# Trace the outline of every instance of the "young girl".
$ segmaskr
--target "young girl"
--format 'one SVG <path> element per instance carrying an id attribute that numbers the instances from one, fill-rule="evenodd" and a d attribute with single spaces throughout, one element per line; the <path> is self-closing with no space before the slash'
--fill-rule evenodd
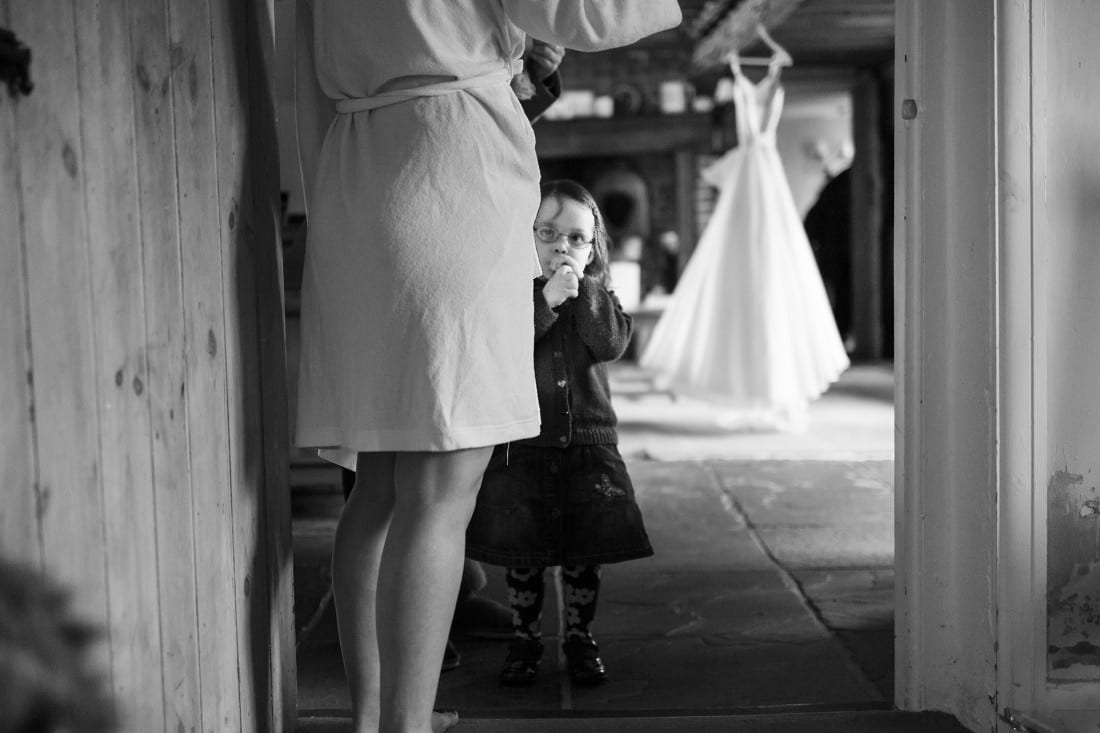
<path id="1" fill-rule="evenodd" d="M 617 448 L 616 417 L 612 407 L 605 363 L 621 357 L 629 342 L 633 324 L 609 288 L 607 233 L 592 194 L 575 182 L 563 180 L 543 184 L 541 204 L 533 228 L 543 273 L 534 280 L 535 330 L 534 358 L 541 417 L 540 436 L 496 447 L 490 461 L 467 534 L 467 556 L 504 567 L 515 633 L 499 680 L 506 685 L 531 685 L 542 657 L 541 624 L 545 568 L 561 565 L 566 607 L 563 647 L 573 681 L 584 686 L 601 683 L 607 675 L 590 628 L 596 609 L 602 564 L 652 555 L 652 551 L 626 468 Z"/>

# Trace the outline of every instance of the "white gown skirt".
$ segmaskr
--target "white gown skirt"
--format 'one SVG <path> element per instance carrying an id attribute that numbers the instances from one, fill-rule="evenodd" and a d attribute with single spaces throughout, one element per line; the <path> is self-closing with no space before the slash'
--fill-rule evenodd
<path id="1" fill-rule="evenodd" d="M 660 383 L 672 391 L 718 403 L 765 427 L 787 427 L 801 420 L 810 401 L 818 397 L 850 365 L 811 248 L 794 204 L 775 145 L 762 141 L 732 150 L 703 173 L 722 186 L 716 208 L 642 356 L 641 365 L 655 371 Z"/>

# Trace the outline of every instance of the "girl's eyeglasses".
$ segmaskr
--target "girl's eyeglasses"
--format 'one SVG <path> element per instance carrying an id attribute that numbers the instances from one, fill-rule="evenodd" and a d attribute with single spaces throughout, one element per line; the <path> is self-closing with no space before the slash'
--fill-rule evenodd
<path id="1" fill-rule="evenodd" d="M 572 250 L 581 250 L 586 249 L 592 246 L 595 240 L 587 239 L 585 235 L 580 233 L 564 233 L 549 225 L 543 225 L 532 228 L 536 236 L 541 242 L 548 244 L 554 244 L 564 236 L 567 243 Z"/>

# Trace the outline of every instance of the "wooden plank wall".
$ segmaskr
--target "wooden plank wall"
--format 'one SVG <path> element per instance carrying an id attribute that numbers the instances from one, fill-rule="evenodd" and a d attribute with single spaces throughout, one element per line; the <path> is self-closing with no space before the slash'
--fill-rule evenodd
<path id="1" fill-rule="evenodd" d="M 22 195 L 15 141 L 15 115 L 4 94 L 0 90 L 0 488 L 3 493 L 0 503 L 0 551 L 10 547 L 16 548 L 18 558 L 36 564 L 41 560 L 41 539 L 36 514 L 38 487 L 33 443 L 31 439 L 32 410 L 27 328 L 26 260 L 22 232 Z M 0 26 L 6 19 L 0 15 Z"/>
<path id="2" fill-rule="evenodd" d="M 279 197 L 272 69 L 274 36 L 272 0 L 34 0 L 0 0 L 0 22 L 32 47 L 34 93 L 16 103 L 0 94 L 0 552 L 41 567 L 73 588 L 77 610 L 106 628 L 101 653 L 130 731 L 276 731 L 293 729 L 295 700 L 283 315 L 278 221 Z"/>

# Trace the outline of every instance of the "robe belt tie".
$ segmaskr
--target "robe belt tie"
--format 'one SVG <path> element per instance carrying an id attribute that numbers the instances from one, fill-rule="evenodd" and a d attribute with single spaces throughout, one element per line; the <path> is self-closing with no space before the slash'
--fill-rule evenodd
<path id="1" fill-rule="evenodd" d="M 335 102 L 336 111 L 341 114 L 348 114 L 373 110 L 421 97 L 440 96 L 460 91 L 481 88 L 509 83 L 514 75 L 522 71 L 523 65 L 521 60 L 516 60 L 509 63 L 503 68 L 472 77 L 428 84 L 411 88 L 388 90 L 368 97 L 340 99 Z"/>

